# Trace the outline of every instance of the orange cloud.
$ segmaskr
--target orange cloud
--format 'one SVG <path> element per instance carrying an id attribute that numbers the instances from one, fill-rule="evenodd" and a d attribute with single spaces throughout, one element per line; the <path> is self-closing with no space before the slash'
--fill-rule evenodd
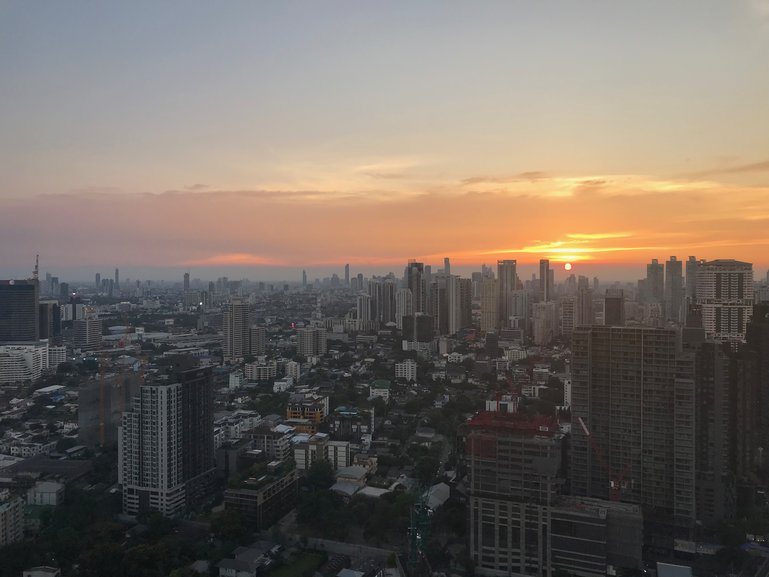
<path id="1" fill-rule="evenodd" d="M 230 253 L 228 254 L 218 254 L 203 258 L 193 259 L 178 263 L 178 266 L 187 267 L 218 266 L 281 266 L 284 264 L 275 260 L 261 256 L 247 253 Z"/>
<path id="2" fill-rule="evenodd" d="M 0 263 L 27 263 L 33 257 L 19 252 L 21 246 L 63 266 L 95 267 L 118 261 L 123 266 L 194 267 L 333 266 L 343 263 L 396 270 L 411 257 L 431 262 L 448 255 L 459 265 L 473 265 L 499 258 L 517 258 L 522 264 L 543 258 L 611 264 L 638 263 L 675 254 L 682 257 L 692 254 L 702 258 L 740 258 L 761 265 L 769 264 L 769 187 L 749 187 L 710 181 L 646 178 L 635 175 L 604 175 L 556 177 L 539 173 L 506 178 L 467 179 L 464 184 L 437 182 L 422 186 L 393 180 L 395 186 L 371 192 L 356 189 L 322 190 L 299 189 L 217 190 L 215 186 L 155 194 L 99 193 L 56 195 L 23 199 L 0 200 Z"/>

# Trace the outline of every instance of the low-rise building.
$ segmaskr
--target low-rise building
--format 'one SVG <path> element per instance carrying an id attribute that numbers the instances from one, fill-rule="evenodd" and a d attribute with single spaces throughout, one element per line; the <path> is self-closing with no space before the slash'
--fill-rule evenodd
<path id="1" fill-rule="evenodd" d="M 22 540 L 24 527 L 23 505 L 23 501 L 20 497 L 12 495 L 7 489 L 0 491 L 0 547 L 2 547 Z"/>
<path id="2" fill-rule="evenodd" d="M 272 525 L 295 507 L 298 493 L 298 475 L 295 469 L 285 471 L 279 470 L 273 473 L 268 473 L 261 477 L 246 480 L 238 488 L 230 488 L 225 491 L 224 498 L 225 510 L 230 509 L 238 511 L 250 524 L 255 530 L 264 530 Z"/>

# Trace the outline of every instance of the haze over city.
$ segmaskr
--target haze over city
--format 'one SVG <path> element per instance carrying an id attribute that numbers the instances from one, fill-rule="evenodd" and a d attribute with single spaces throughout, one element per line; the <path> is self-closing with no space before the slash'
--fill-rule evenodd
<path id="1" fill-rule="evenodd" d="M 490 2 L 478 5 L 455 2 L 363 4 L 355 2 L 233 3 L 226 9 L 207 3 L 48 3 L 43 11 L 31 3 L 6 3 L 0 10 L 0 64 L 5 84 L 0 100 L 0 277 L 28 275 L 37 252 L 46 266 L 80 279 L 117 265 L 133 278 L 174 278 L 187 269 L 202 279 L 225 273 L 235 278 L 296 279 L 303 268 L 322 277 L 346 264 L 367 272 L 399 271 L 409 257 L 435 263 L 448 254 L 459 271 L 514 257 L 524 268 L 548 257 L 556 264 L 575 263 L 575 272 L 632 280 L 648 259 L 691 255 L 711 259 L 740 257 L 760 269 L 769 266 L 769 67 L 769 24 L 766 3 L 759 0 L 678 2 Z"/>

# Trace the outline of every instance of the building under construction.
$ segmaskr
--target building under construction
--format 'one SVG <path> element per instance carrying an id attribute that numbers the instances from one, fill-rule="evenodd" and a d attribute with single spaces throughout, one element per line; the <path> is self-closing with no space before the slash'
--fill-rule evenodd
<path id="1" fill-rule="evenodd" d="M 554 571 L 563 570 L 575 575 L 594 577 L 610 574 L 617 568 L 637 569 L 641 567 L 642 517 L 640 507 L 595 499 L 580 499 L 562 496 L 564 480 L 562 451 L 563 437 L 559 425 L 553 418 L 523 415 L 516 413 L 481 412 L 464 424 L 461 432 L 464 465 L 467 473 L 470 554 L 475 563 L 477 574 L 493 576 L 534 575 L 551 577 Z"/>
<path id="2" fill-rule="evenodd" d="M 97 374 L 94 379 L 88 380 L 78 390 L 78 435 L 80 443 L 91 448 L 116 445 L 118 428 L 120 425 L 122 413 L 131 406 L 131 399 L 136 393 L 140 379 L 140 375 L 132 372 L 125 372 L 117 373 L 107 372 L 103 374 Z"/>

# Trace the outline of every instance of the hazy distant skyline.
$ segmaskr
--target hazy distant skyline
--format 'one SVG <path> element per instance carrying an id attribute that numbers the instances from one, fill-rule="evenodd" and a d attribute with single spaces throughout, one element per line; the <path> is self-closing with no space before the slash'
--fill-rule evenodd
<path id="1" fill-rule="evenodd" d="M 43 270 L 110 273 L 116 265 L 150 279 L 152 270 L 189 271 L 193 277 L 296 278 L 294 270 L 340 270 L 346 261 L 359 270 L 399 272 L 410 257 L 439 266 L 444 255 L 463 270 L 508 257 L 530 265 L 540 258 L 581 263 L 576 269 L 624 279 L 652 258 L 736 258 L 753 262 L 757 272 L 769 266 L 769 4 L 764 0 L 698 0 L 561 2 L 294 2 L 168 3 L 5 2 L 0 14 L 0 276 L 27 275 L 39 251 Z"/>

